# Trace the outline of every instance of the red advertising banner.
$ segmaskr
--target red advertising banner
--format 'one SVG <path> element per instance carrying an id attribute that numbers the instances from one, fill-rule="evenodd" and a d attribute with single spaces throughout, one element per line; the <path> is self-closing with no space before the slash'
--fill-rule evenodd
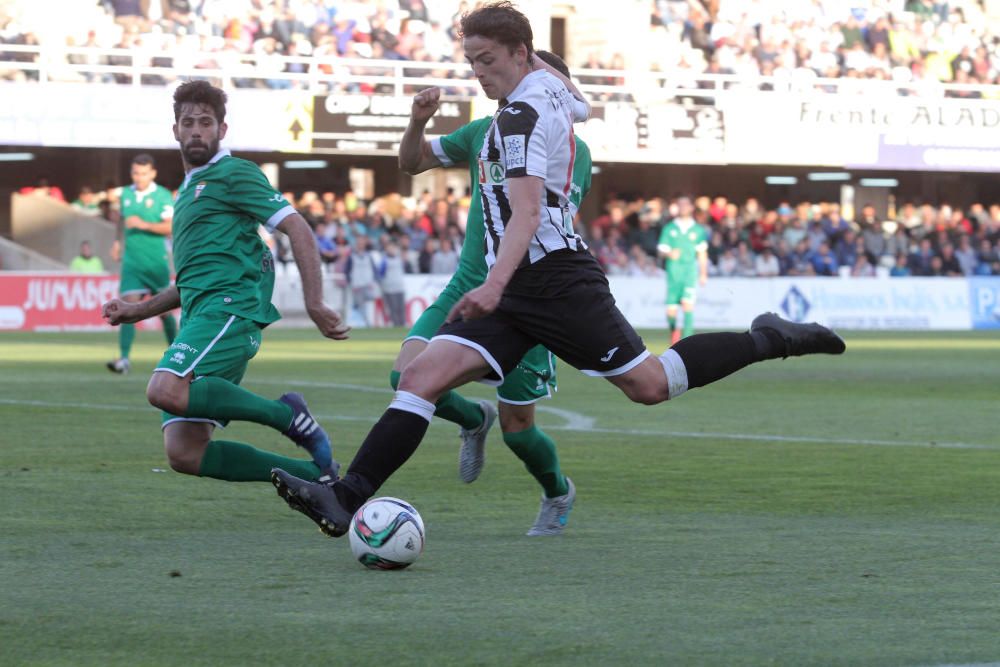
<path id="1" fill-rule="evenodd" d="M 108 330 L 112 329 L 101 319 L 101 305 L 118 294 L 119 276 L 106 274 L 87 275 L 71 273 L 0 272 L 0 331 L 47 331 Z M 151 329 L 159 327 L 159 318 L 154 318 L 138 326 Z"/>

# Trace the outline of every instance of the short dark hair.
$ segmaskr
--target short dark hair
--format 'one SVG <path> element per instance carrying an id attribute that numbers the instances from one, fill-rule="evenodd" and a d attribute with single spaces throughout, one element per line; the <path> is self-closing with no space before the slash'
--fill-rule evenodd
<path id="1" fill-rule="evenodd" d="M 460 34 L 462 38 L 478 36 L 494 40 L 506 46 L 512 51 L 518 46 L 522 44 L 526 47 L 529 57 L 534 53 L 533 44 L 533 35 L 530 23 L 525 15 L 516 9 L 509 0 L 489 3 L 463 15 L 460 24 Z"/>
<path id="2" fill-rule="evenodd" d="M 151 155 L 146 153 L 142 153 L 135 156 L 130 164 L 134 165 L 145 166 L 149 166 L 155 170 L 155 160 Z"/>
<path id="3" fill-rule="evenodd" d="M 227 95 L 223 90 L 211 85 L 207 80 L 192 80 L 181 85 L 173 92 L 175 121 L 179 119 L 184 104 L 196 104 L 208 106 L 213 110 L 216 120 L 221 124 L 224 120 L 226 112 Z"/>
<path id="4" fill-rule="evenodd" d="M 554 68 L 568 79 L 571 78 L 570 72 L 568 66 L 562 58 L 556 54 L 546 50 L 538 50 L 533 52 L 543 61 Z"/>

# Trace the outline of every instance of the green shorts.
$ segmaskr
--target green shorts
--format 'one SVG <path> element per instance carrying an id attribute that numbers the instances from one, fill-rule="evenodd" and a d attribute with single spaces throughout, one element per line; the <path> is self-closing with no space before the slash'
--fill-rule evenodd
<path id="1" fill-rule="evenodd" d="M 123 264 L 120 276 L 119 295 L 134 294 L 156 294 L 166 289 L 170 284 L 170 268 L 167 262 L 150 262 L 143 266 L 137 266 L 129 264 Z"/>
<path id="2" fill-rule="evenodd" d="M 668 275 L 667 284 L 667 288 L 666 305 L 677 305 L 682 302 L 695 303 L 696 297 L 697 278 L 693 279 L 671 279 Z"/>
<path id="3" fill-rule="evenodd" d="M 246 371 L 248 362 L 257 354 L 262 340 L 262 330 L 255 322 L 224 313 L 209 313 L 185 319 L 174 341 L 167 349 L 154 372 L 169 372 L 181 377 L 191 375 L 195 378 L 206 376 L 218 377 L 236 384 L 240 383 Z M 162 412 L 162 425 L 177 421 L 209 422 L 219 426 L 225 426 L 226 421 L 201 418 L 188 418 Z"/>
<path id="4" fill-rule="evenodd" d="M 502 384 L 496 388 L 498 401 L 516 405 L 527 405 L 552 396 L 553 392 L 557 390 L 556 359 L 547 349 L 539 345 L 528 351 L 518 364 L 516 368 L 505 376 Z M 414 339 L 429 342 L 440 328 L 451 309 L 462 295 L 449 284 L 434 303 L 424 311 L 410 330 L 404 341 Z"/>

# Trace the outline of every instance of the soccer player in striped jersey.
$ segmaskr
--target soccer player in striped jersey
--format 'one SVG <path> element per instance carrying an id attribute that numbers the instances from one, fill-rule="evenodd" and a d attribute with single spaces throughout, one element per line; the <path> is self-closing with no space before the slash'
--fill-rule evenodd
<path id="1" fill-rule="evenodd" d="M 487 230 L 485 254 L 489 272 L 483 284 L 465 294 L 452 309 L 447 322 L 422 352 L 404 368 L 393 402 L 368 434 L 343 479 L 327 484 L 300 479 L 280 469 L 273 472 L 271 481 L 290 507 L 307 515 L 330 537 L 345 534 L 352 515 L 410 457 L 422 440 L 441 394 L 471 380 L 500 383 L 528 350 L 539 343 L 587 375 L 606 378 L 634 402 L 651 405 L 677 398 L 689 389 L 704 386 L 758 361 L 819 353 L 840 354 L 846 349 L 842 339 L 824 326 L 787 322 L 768 312 L 754 319 L 748 332 L 698 334 L 685 338 L 659 356 L 652 355 L 616 306 L 602 269 L 572 227 L 568 199 L 575 146 L 572 127 L 577 105 L 562 81 L 535 68 L 530 23 L 508 1 L 483 5 L 462 17 L 463 52 L 487 96 L 500 101 L 479 155 L 479 179 Z"/>
<path id="2" fill-rule="evenodd" d="M 164 354 L 147 387 L 148 402 L 161 409 L 164 444 L 170 467 L 182 473 L 231 481 L 267 481 L 273 466 L 282 466 L 309 480 L 335 476 L 339 466 L 332 458 L 329 440 L 299 393 L 287 393 L 272 401 L 239 387 L 249 362 L 259 351 L 265 327 L 281 317 L 271 302 L 274 280 L 274 259 L 257 232 L 261 225 L 288 235 L 300 273 L 307 313 L 324 336 L 337 340 L 347 338 L 349 328 L 338 313 L 323 305 L 318 251 L 309 225 L 269 182 L 256 164 L 234 157 L 219 145 L 226 133 L 224 92 L 205 81 L 192 81 L 179 86 L 174 93 L 174 134 L 179 143 L 186 175 L 175 202 L 173 225 L 176 283 L 147 301 L 133 303 L 114 298 L 103 306 L 103 316 L 113 325 L 132 323 L 181 307 L 184 321 L 177 337 Z M 299 459 L 263 451 L 241 442 L 213 439 L 214 431 L 232 420 L 250 421 L 272 427 L 309 452 L 313 460 Z"/>
<path id="3" fill-rule="evenodd" d="M 401 372 L 427 345 L 457 301 L 468 291 L 482 284 L 486 277 L 487 267 L 483 253 L 485 227 L 479 187 L 478 158 L 491 118 L 485 117 L 467 124 L 447 136 L 428 140 L 424 138 L 424 128 L 438 108 L 440 88 L 429 88 L 414 97 L 410 121 L 400 146 L 399 158 L 401 169 L 413 175 L 436 167 L 469 164 L 471 179 L 471 202 L 459 267 L 439 297 L 421 316 L 405 338 L 391 375 L 391 385 L 396 389 Z M 556 365 L 554 355 L 542 346 L 536 346 L 525 355 L 497 389 L 500 424 L 504 441 L 543 488 L 541 505 L 535 522 L 528 532 L 529 536 L 558 535 L 565 528 L 575 497 L 575 488 L 571 480 L 562 473 L 555 441 L 535 424 L 535 403 L 550 396 L 556 385 Z M 435 415 L 460 425 L 461 446 L 459 460 L 459 477 L 468 484 L 477 479 L 484 465 L 486 436 L 498 412 L 489 401 L 472 402 L 451 389 L 435 402 Z M 592 166 L 589 149 L 578 137 L 569 204 L 574 215 L 590 187 Z M 562 59 L 552 53 L 538 51 L 537 56 L 568 78 L 569 71 Z"/>

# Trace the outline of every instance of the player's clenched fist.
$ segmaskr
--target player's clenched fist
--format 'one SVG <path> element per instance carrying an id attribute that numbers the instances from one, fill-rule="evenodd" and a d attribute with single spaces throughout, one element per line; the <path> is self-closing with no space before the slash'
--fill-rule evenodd
<path id="1" fill-rule="evenodd" d="M 141 319 L 137 314 L 137 309 L 136 304 L 126 302 L 117 298 L 115 298 L 102 305 L 102 316 L 110 325 L 115 326 L 122 324 L 135 323 Z"/>
<path id="2" fill-rule="evenodd" d="M 431 118 L 438 109 L 441 92 L 440 88 L 436 87 L 431 87 L 419 92 L 418 94 L 414 96 L 411 111 L 411 116 L 416 120 L 425 121 Z"/>

